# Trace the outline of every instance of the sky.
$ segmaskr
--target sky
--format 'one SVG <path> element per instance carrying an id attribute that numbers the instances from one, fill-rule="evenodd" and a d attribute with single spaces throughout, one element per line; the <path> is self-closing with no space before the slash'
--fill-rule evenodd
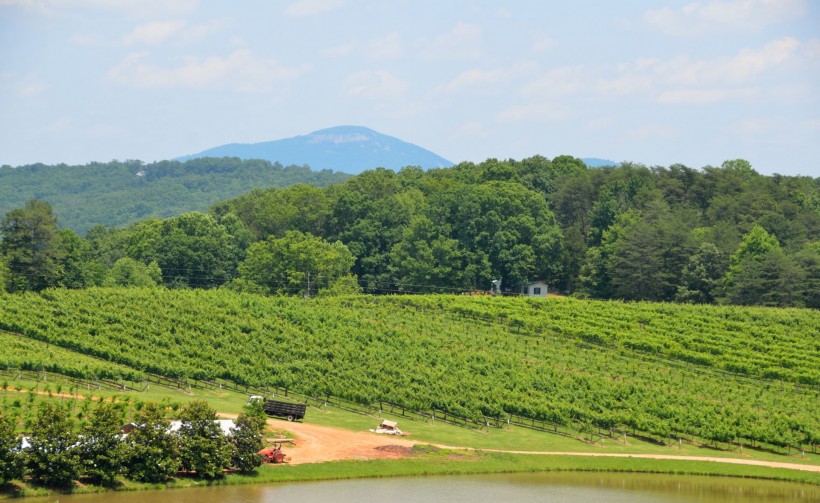
<path id="1" fill-rule="evenodd" d="M 725 160 L 747 159 L 759 173 L 820 176 L 820 0 L 589 1 L 335 0 L 232 1 L 180 0 L 0 0 L 0 165 L 50 164 L 137 159 L 146 163 L 190 154 L 227 143 L 252 143 L 292 137 L 339 125 L 360 125 L 426 148 L 454 162 L 567 155 L 640 163 L 649 166 L 720 166 Z"/>

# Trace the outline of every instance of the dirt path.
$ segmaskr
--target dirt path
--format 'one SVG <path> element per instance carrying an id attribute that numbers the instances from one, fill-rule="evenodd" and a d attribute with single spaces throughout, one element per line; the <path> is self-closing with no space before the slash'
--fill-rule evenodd
<path id="1" fill-rule="evenodd" d="M 285 445 L 284 452 L 291 457 L 290 464 L 312 463 L 339 460 L 360 460 L 390 458 L 398 458 L 408 455 L 412 446 L 418 443 L 428 443 L 413 440 L 409 438 L 375 434 L 367 431 L 358 432 L 318 425 L 296 422 L 291 423 L 271 418 L 268 422 L 274 429 L 287 431 L 296 439 L 293 446 Z M 641 454 L 529 451 L 482 449 L 487 452 L 501 452 L 523 454 L 632 458 L 684 460 L 737 464 L 820 472 L 820 465 L 807 465 L 795 463 L 775 462 L 734 458 Z M 438 445 L 450 449 L 472 449 L 461 447 Z"/>
<path id="2" fill-rule="evenodd" d="M 366 431 L 358 432 L 297 422 L 289 423 L 280 420 L 272 419 L 267 422 L 276 429 L 290 432 L 295 439 L 294 446 L 284 445 L 284 452 L 291 457 L 291 464 L 313 463 L 336 460 L 360 460 L 403 457 L 416 442 L 406 438 L 388 435 L 381 435 Z"/>

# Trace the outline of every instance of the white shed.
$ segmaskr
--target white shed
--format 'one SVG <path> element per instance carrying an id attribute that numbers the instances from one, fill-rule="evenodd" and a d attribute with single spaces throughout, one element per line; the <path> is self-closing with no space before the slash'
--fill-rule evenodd
<path id="1" fill-rule="evenodd" d="M 548 292 L 548 286 L 545 282 L 541 281 L 537 281 L 527 285 L 526 290 L 526 296 L 535 297 L 546 297 Z"/>

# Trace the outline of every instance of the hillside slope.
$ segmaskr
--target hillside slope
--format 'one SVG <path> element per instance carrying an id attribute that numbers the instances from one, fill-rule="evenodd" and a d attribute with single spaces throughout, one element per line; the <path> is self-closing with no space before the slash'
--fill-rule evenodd
<path id="1" fill-rule="evenodd" d="M 662 439 L 679 437 L 797 447 L 820 440 L 820 419 L 817 414 L 820 313 L 812 310 L 704 307 L 520 298 L 473 298 L 466 296 L 370 296 L 311 299 L 242 295 L 223 290 L 93 289 L 84 291 L 54 290 L 38 295 L 3 295 L 0 299 L 0 329 L 143 371 L 174 377 L 221 379 L 256 386 L 276 386 L 316 397 L 339 397 L 359 403 L 388 402 L 416 411 L 433 411 L 477 421 L 538 421 L 583 431 L 593 427 L 627 429 Z M 7 366 L 8 355 L 0 357 L 0 364 Z"/>
<path id="2" fill-rule="evenodd" d="M 207 211 L 212 204 L 247 193 L 255 188 L 282 187 L 302 183 L 324 186 L 347 179 L 349 175 L 327 171 L 311 171 L 308 167 L 296 166 L 285 167 L 265 161 L 244 161 L 234 158 L 206 158 L 185 162 L 167 161 L 145 164 L 139 161 L 96 163 L 80 166 L 57 165 L 49 166 L 40 164 L 13 168 L 0 166 L 0 215 L 5 215 L 10 210 L 23 207 L 29 199 L 38 198 L 51 204 L 61 226 L 83 233 L 93 226 L 99 224 L 109 227 L 123 226 L 143 219 L 175 216 L 188 211 Z"/>

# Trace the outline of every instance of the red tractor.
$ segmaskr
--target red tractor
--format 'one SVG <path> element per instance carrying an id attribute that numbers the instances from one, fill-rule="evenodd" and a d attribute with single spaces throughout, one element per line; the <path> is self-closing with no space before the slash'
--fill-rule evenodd
<path id="1" fill-rule="evenodd" d="M 257 452 L 263 457 L 263 463 L 282 463 L 289 460 L 291 457 L 286 457 L 282 451 L 281 443 L 277 443 L 272 446 L 267 447 Z"/>

